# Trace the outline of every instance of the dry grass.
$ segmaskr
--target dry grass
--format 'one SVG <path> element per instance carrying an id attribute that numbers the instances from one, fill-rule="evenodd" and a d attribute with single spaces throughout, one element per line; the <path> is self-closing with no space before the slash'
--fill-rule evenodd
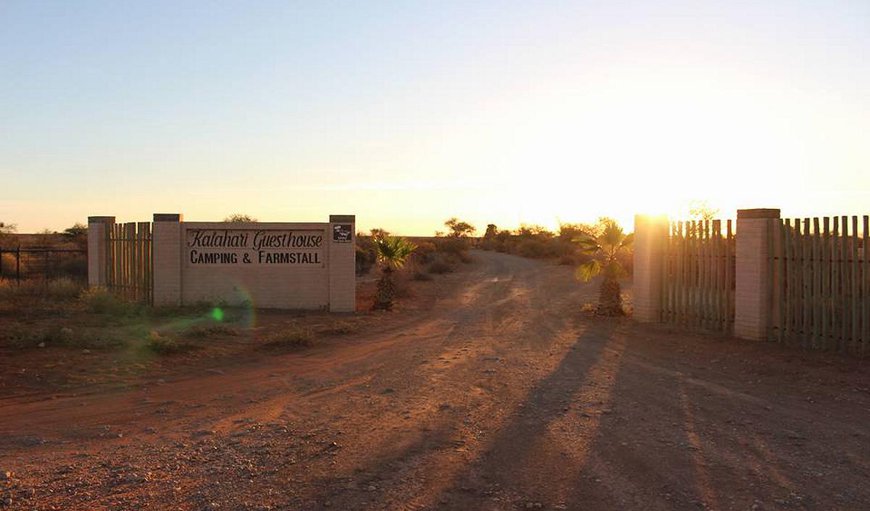
<path id="1" fill-rule="evenodd" d="M 454 267 L 447 262 L 443 260 L 436 260 L 429 265 L 427 269 L 427 273 L 438 274 L 442 274 L 451 273 L 454 271 Z"/>
<path id="2" fill-rule="evenodd" d="M 311 328 L 303 328 L 296 326 L 291 326 L 273 333 L 265 339 L 264 346 L 271 347 L 310 347 L 316 345 L 316 339 Z"/>
<path id="3" fill-rule="evenodd" d="M 104 288 L 90 288 L 81 292 L 79 299 L 87 311 L 99 314 L 106 314 L 114 316 L 131 316 L 139 314 L 145 310 L 142 304 L 125 300 L 115 295 Z"/>
<path id="4" fill-rule="evenodd" d="M 25 280 L 18 282 L 7 280 L 0 280 L 0 311 L 15 315 L 37 315 L 47 313 L 55 313 L 61 310 L 67 310 L 81 292 L 84 286 L 78 281 L 66 278 L 49 280 Z"/>
<path id="5" fill-rule="evenodd" d="M 173 337 L 167 334 L 155 331 L 151 331 L 146 339 L 145 347 L 155 353 L 162 355 L 168 355 L 188 351 L 196 347 L 192 343 L 179 341 Z"/>
<path id="6" fill-rule="evenodd" d="M 223 324 L 211 324 L 209 325 L 195 325 L 183 331 L 182 334 L 184 337 L 196 339 L 203 339 L 211 337 L 230 336 L 238 335 L 239 331 L 230 326 Z"/>
<path id="7" fill-rule="evenodd" d="M 18 349 L 26 349 L 54 347 L 100 349 L 113 348 L 122 345 L 123 341 L 114 335 L 101 331 L 95 332 L 91 329 L 73 328 L 62 326 L 55 326 L 36 328 L 29 325 L 13 324 L 0 337 L 0 342 L 8 347 Z"/>
<path id="8" fill-rule="evenodd" d="M 346 335 L 357 332 L 358 328 L 350 322 L 342 321 L 337 321 L 329 325 L 320 327 L 316 329 L 317 334 L 329 336 L 336 335 Z"/>
<path id="9" fill-rule="evenodd" d="M 412 279 L 416 281 L 431 281 L 433 277 L 429 274 L 418 270 L 415 270 L 412 275 Z"/>

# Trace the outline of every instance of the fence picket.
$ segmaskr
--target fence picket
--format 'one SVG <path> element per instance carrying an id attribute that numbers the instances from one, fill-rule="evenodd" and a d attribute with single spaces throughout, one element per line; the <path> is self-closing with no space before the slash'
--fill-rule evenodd
<path id="1" fill-rule="evenodd" d="M 863 215 L 862 230 L 862 249 L 861 302 L 862 329 L 860 349 L 862 358 L 865 355 L 867 346 L 870 341 L 870 308 L 870 296 L 868 296 L 870 285 L 868 272 L 870 272 L 870 258 L 868 258 L 868 241 L 870 241 L 870 234 L 867 233 L 870 228 L 870 217 Z"/>
<path id="2" fill-rule="evenodd" d="M 130 222 L 122 224 L 113 224 L 106 231 L 106 250 L 105 257 L 106 283 L 109 290 L 124 299 L 147 303 L 151 303 L 153 297 L 152 240 L 149 222 Z"/>
<path id="3" fill-rule="evenodd" d="M 829 305 L 831 268 L 830 261 L 830 218 L 825 216 L 822 220 L 823 229 L 820 255 L 821 279 L 821 293 L 820 297 L 821 315 L 820 319 L 821 345 L 822 349 L 827 349 L 829 344 L 829 327 L 830 309 Z"/>
<path id="4" fill-rule="evenodd" d="M 811 245 L 811 264 L 810 266 L 812 274 L 811 282 L 812 290 L 810 303 L 811 307 L 811 325 L 812 347 L 817 350 L 821 342 L 820 335 L 821 318 L 820 301 L 821 275 L 820 254 L 820 234 L 819 218 L 812 218 Z"/>
<path id="5" fill-rule="evenodd" d="M 777 274 L 780 280 L 777 280 L 775 289 L 779 290 L 778 294 L 776 298 L 777 302 L 777 322 L 776 341 L 781 344 L 785 339 L 785 329 L 788 316 L 786 312 L 788 309 L 785 297 L 786 283 L 786 276 L 785 272 L 786 266 L 786 238 L 785 225 L 781 219 L 773 223 L 776 228 L 776 239 L 780 240 L 776 254 L 778 255 Z"/>
<path id="6" fill-rule="evenodd" d="M 721 220 L 695 220 L 670 222 L 668 239 L 664 245 L 666 253 L 662 267 L 663 281 L 661 320 L 691 328 L 724 330 L 729 329 L 733 320 L 731 301 L 733 286 L 733 272 L 731 268 L 732 243 L 731 224 L 729 219 L 727 237 L 723 237 Z"/>
<path id="7" fill-rule="evenodd" d="M 851 252 L 850 277 L 851 299 L 849 304 L 851 320 L 850 318 L 851 325 L 850 344 L 852 350 L 857 350 L 857 345 L 859 333 L 859 321 L 858 302 L 859 298 L 858 291 L 858 283 L 860 278 L 858 260 L 858 216 L 852 216 L 852 237 L 850 238 Z"/>

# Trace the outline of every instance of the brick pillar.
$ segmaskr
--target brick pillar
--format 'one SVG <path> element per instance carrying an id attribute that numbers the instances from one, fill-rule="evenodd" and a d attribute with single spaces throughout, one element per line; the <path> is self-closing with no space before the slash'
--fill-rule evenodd
<path id="1" fill-rule="evenodd" d="M 329 282 L 329 312 L 354 312 L 356 308 L 355 244 L 355 215 L 330 215 L 327 239 Z"/>
<path id="2" fill-rule="evenodd" d="M 108 231 L 115 223 L 115 216 L 89 216 L 88 221 L 87 241 L 88 243 L 88 284 L 90 288 L 99 287 L 104 287 L 107 283 L 107 274 L 106 270 L 107 256 L 107 245 L 106 240 Z"/>
<path id="3" fill-rule="evenodd" d="M 155 306 L 178 306 L 182 304 L 182 241 L 181 237 L 182 229 L 182 214 L 154 214 L 152 234 L 153 272 L 153 301 Z"/>
<path id="4" fill-rule="evenodd" d="M 772 315 L 772 306 L 769 287 L 770 269 L 769 258 L 773 249 L 769 241 L 769 233 L 773 223 L 780 218 L 780 209 L 746 209 L 737 211 L 736 246 L 736 258 L 735 323 L 734 332 L 737 337 L 752 340 L 766 340 L 768 324 Z"/>
<path id="5" fill-rule="evenodd" d="M 635 231 L 633 262 L 633 316 L 635 320 L 642 322 L 660 322 L 661 316 L 662 272 L 665 242 L 668 235 L 669 219 L 663 215 L 635 215 Z"/>

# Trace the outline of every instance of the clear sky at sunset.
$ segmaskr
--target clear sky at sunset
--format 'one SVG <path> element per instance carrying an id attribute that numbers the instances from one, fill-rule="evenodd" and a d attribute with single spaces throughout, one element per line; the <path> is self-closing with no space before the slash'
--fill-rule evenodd
<path id="1" fill-rule="evenodd" d="M 430 234 L 452 215 L 483 227 L 491 222 L 510 229 L 524 222 L 555 226 L 558 221 L 588 221 L 607 214 L 628 222 L 636 211 L 677 213 L 692 199 L 705 199 L 731 217 L 736 207 L 781 207 L 785 215 L 869 213 L 870 207 L 870 1 L 572 2 L 365 2 L 285 1 L 263 2 L 44 2 L 0 1 L 0 220 L 18 224 L 19 232 L 63 228 L 90 215 L 115 215 L 121 220 L 148 220 L 153 212 L 182 212 L 189 220 L 215 220 L 237 211 L 270 221 L 323 221 L 329 213 L 355 213 L 361 229 L 380 226 L 401 234 Z"/>

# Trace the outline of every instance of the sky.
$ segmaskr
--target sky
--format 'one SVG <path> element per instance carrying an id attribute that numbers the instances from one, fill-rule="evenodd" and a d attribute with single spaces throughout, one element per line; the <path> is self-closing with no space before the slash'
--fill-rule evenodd
<path id="1" fill-rule="evenodd" d="M 780 207 L 784 215 L 870 214 L 870 1 L 573 2 L 483 1 L 394 2 L 264 1 L 224 2 L 0 1 L 0 6 L 0 221 L 17 224 L 19 232 L 62 229 L 93 215 L 115 215 L 119 221 L 148 221 L 155 212 L 182 213 L 186 220 L 219 220 L 232 213 L 246 213 L 264 221 L 326 221 L 329 214 L 355 214 L 360 231 L 376 227 L 407 235 L 430 235 L 453 215 L 476 225 L 481 232 L 489 222 L 506 229 L 532 223 L 554 228 L 561 222 L 587 222 L 607 214 L 630 226 L 634 213 L 684 214 L 691 200 L 705 200 L 727 218 L 743 207 Z"/>

